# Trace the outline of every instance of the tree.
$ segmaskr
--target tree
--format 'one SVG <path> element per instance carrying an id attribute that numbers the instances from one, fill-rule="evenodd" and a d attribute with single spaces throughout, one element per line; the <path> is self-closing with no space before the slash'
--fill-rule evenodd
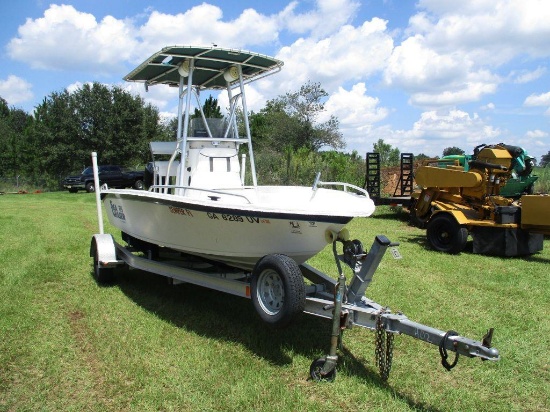
<path id="1" fill-rule="evenodd" d="M 548 153 L 542 156 L 539 165 L 542 167 L 547 167 L 548 164 L 550 164 L 550 151 L 548 151 Z"/>
<path id="2" fill-rule="evenodd" d="M 205 101 L 202 107 L 203 112 L 206 118 L 223 118 L 220 107 L 218 103 L 218 100 L 214 98 L 211 94 Z M 194 118 L 201 118 L 200 109 L 195 108 L 194 113 L 191 117 Z"/>
<path id="3" fill-rule="evenodd" d="M 454 155 L 463 155 L 465 154 L 464 150 L 461 149 L 457 147 L 448 147 L 443 150 L 443 156 Z"/>
<path id="4" fill-rule="evenodd" d="M 380 162 L 381 166 L 385 166 L 386 167 L 391 166 L 395 166 L 399 164 L 400 152 L 398 148 L 394 148 L 389 144 L 385 143 L 383 139 L 379 139 L 376 143 L 373 144 L 373 150 L 375 153 L 379 153 L 380 157 Z"/>
<path id="5" fill-rule="evenodd" d="M 15 108 L 9 108 L 6 100 L 0 97 L 0 175 L 16 176 L 25 172 L 28 164 L 28 148 L 25 142 L 25 132 L 27 128 L 32 122 L 32 117 L 22 110 Z"/>
<path id="6" fill-rule="evenodd" d="M 429 159 L 431 158 L 423 153 L 417 154 L 419 155 L 414 156 L 415 161 L 419 162 L 423 160 Z"/>
<path id="7" fill-rule="evenodd" d="M 267 145 L 280 151 L 288 150 L 295 151 L 302 147 L 316 152 L 323 147 L 341 148 L 345 147 L 339 127 L 339 121 L 335 116 L 331 116 L 327 121 L 322 122 L 318 121 L 320 114 L 325 110 L 322 100 L 329 95 L 321 87 L 319 83 L 308 82 L 301 87 L 299 91 L 289 92 L 284 95 L 268 101 L 263 109 L 258 113 L 251 113 L 250 120 L 254 135 L 259 145 Z"/>
<path id="8" fill-rule="evenodd" d="M 28 144 L 33 148 L 34 164 L 33 174 L 46 176 L 52 186 L 64 175 L 70 172 L 80 171 L 90 163 L 90 155 L 92 151 L 97 151 L 99 163 L 132 166 L 145 163 L 149 157 L 148 145 L 150 140 L 156 140 L 161 133 L 158 110 L 145 103 L 141 97 L 132 95 L 119 87 L 108 87 L 99 83 L 85 84 L 73 93 L 66 91 L 53 93 L 37 106 L 34 113 L 35 121 L 27 136 Z"/>

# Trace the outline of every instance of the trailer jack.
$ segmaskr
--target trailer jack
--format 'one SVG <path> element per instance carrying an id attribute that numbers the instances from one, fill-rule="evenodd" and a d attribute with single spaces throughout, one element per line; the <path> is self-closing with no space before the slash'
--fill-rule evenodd
<path id="1" fill-rule="evenodd" d="M 373 330 L 376 334 L 375 345 L 376 362 L 382 381 L 388 380 L 392 364 L 394 335 L 402 333 L 434 345 L 438 346 L 442 364 L 448 372 L 457 365 L 459 355 L 496 361 L 500 358 L 498 350 L 491 346 L 493 331 L 492 327 L 480 342 L 463 337 L 454 331 L 442 331 L 410 320 L 402 313 L 392 313 L 390 309 L 367 298 L 364 294 L 372 280 L 374 273 L 387 249 L 391 248 L 394 259 L 402 258 L 396 248 L 399 244 L 390 242 L 385 236 L 378 235 L 367 254 L 358 240 L 348 241 L 346 232 L 333 237 L 333 252 L 339 276 L 336 281 L 306 264 L 301 265 L 302 272 L 306 278 L 326 286 L 325 292 L 319 290 L 319 284 L 316 285 L 315 291 L 307 296 L 305 312 L 321 317 L 331 319 L 332 329 L 330 346 L 328 355 L 314 360 L 310 367 L 310 378 L 316 381 L 333 381 L 336 376 L 336 368 L 338 360 L 338 348 L 342 343 L 343 329 L 358 326 Z M 341 261 L 350 267 L 354 273 L 348 288 Z M 338 255 L 336 245 L 339 241 L 343 245 L 344 254 Z M 454 362 L 448 363 L 449 352 L 455 352 Z M 331 290 L 333 294 L 333 304 L 326 304 Z"/>

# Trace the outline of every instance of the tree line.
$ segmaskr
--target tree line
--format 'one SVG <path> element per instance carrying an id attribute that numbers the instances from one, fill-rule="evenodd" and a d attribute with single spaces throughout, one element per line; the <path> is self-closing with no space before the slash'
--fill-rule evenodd
<path id="1" fill-rule="evenodd" d="M 32 115 L 20 109 L 11 107 L 0 96 L 0 178 L 22 176 L 35 187 L 51 190 L 59 189 L 61 180 L 65 175 L 81 171 L 90 164 L 90 152 L 96 151 L 101 164 L 117 164 L 132 168 L 142 168 L 150 160 L 149 141 L 172 141 L 176 138 L 177 118 L 163 123 L 157 108 L 118 86 L 109 87 L 99 83 L 86 84 L 74 91 L 53 92 L 36 107 Z M 318 120 L 324 109 L 323 101 L 328 95 L 319 83 L 308 82 L 299 89 L 267 101 L 263 109 L 249 114 L 258 175 L 261 184 L 310 184 L 319 170 L 324 181 L 345 181 L 362 187 L 365 177 L 365 160 L 358 152 L 343 153 L 344 141 L 339 128 L 339 121 L 334 115 L 322 123 Z M 380 139 L 373 144 L 372 151 L 380 153 L 381 166 L 397 166 L 400 160 L 400 151 Z M 223 117 L 217 100 L 211 96 L 204 101 L 203 109 L 207 117 Z M 460 148 L 447 148 L 443 154 L 463 154 Z M 542 159 L 545 165 L 550 159 L 550 152 Z M 428 157 L 419 153 L 417 160 Z M 244 144 L 241 149 L 246 152 L 247 148 Z M 197 109 L 194 116 L 200 116 Z"/>

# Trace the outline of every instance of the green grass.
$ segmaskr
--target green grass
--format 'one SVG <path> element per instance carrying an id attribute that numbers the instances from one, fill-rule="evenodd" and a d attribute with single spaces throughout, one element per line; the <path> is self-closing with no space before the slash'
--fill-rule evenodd
<path id="1" fill-rule="evenodd" d="M 495 327 L 494 345 L 503 357 L 498 363 L 460 357 L 458 366 L 449 373 L 441 367 L 437 348 L 406 336 L 396 336 L 392 371 L 387 385 L 379 380 L 374 361 L 374 333 L 357 327 L 346 332 L 335 383 L 316 383 L 308 380 L 309 363 L 329 350 L 330 322 L 304 315 L 286 330 L 272 330 L 257 318 L 250 301 L 191 285 L 169 286 L 163 278 L 136 271 L 122 271 L 115 286 L 102 287 L 93 282 L 89 245 L 92 234 L 98 232 L 93 194 L 46 193 L 0 196 L 0 411 L 157 411 L 210 410 L 323 411 L 334 409 L 349 411 L 536 411 L 549 410 L 550 376 L 547 351 L 550 344 L 548 269 L 550 260 L 550 240 L 545 240 L 545 251 L 528 258 L 502 258 L 474 255 L 467 251 L 454 257 L 428 250 L 423 231 L 409 226 L 399 215 L 381 206 L 373 218 L 357 220 L 350 227 L 352 236 L 362 239 L 368 248 L 377 234 L 385 234 L 392 240 L 401 242 L 402 261 L 385 256 L 368 292 L 369 297 L 395 310 L 402 310 L 409 318 L 443 330 L 453 329 L 466 336 L 480 340 L 488 327 Z M 329 247 L 310 262 L 329 274 L 336 272 Z M 107 223 L 106 232 L 116 233 Z"/>

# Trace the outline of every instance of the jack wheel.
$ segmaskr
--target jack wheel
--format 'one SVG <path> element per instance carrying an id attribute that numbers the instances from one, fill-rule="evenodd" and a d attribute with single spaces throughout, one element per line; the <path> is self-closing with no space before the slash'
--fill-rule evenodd
<path id="1" fill-rule="evenodd" d="M 461 226 L 452 215 L 445 213 L 439 213 L 431 219 L 427 226 L 427 238 L 432 247 L 436 250 L 451 254 L 458 254 L 463 250 L 467 242 L 468 232 L 467 228 Z"/>
<path id="2" fill-rule="evenodd" d="M 324 381 L 331 382 L 335 380 L 336 376 L 336 368 L 332 369 L 328 374 L 324 375 L 323 376 L 322 371 L 326 361 L 326 358 L 320 358 L 314 361 L 313 361 L 310 367 L 310 377 L 315 381 Z"/>
<path id="3" fill-rule="evenodd" d="M 298 315 L 303 312 L 305 305 L 305 287 L 302 274 L 296 262 L 288 256 L 279 254 L 266 255 L 258 261 L 252 272 L 251 289 L 253 305 L 262 320 L 276 327 L 283 327 L 287 325 Z"/>

